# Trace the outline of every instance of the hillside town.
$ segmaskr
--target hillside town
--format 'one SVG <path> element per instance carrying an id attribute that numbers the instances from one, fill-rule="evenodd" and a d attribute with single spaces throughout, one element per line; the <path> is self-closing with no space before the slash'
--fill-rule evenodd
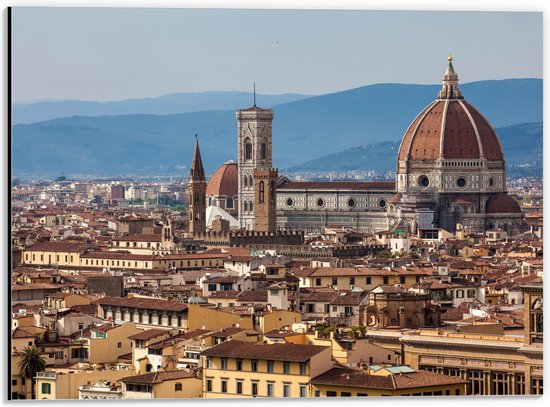
<path id="1" fill-rule="evenodd" d="M 254 106 L 235 112 L 238 124 L 238 162 L 226 162 L 209 177 L 205 174 L 198 138 L 186 164 L 191 168 L 183 182 L 72 181 L 62 177 L 52 182 L 13 183 L 11 193 L 11 395 L 13 399 L 130 399 L 263 397 L 298 398 L 384 396 L 539 395 L 543 394 L 543 217 L 542 180 L 507 180 L 504 155 L 493 127 L 463 96 L 449 55 L 441 92 L 411 123 L 398 151 L 395 181 L 301 181 L 279 174 L 272 161 L 272 111 Z"/>

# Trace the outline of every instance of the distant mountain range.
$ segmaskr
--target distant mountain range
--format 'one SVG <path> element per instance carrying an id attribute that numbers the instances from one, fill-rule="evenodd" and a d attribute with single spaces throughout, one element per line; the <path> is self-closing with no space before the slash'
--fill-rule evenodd
<path id="1" fill-rule="evenodd" d="M 77 116 L 94 116 L 140 114 L 167 115 L 181 113 L 220 110 L 233 110 L 253 104 L 254 94 L 249 92 L 220 92 L 177 93 L 151 98 L 130 99 L 126 100 L 102 102 L 75 100 L 53 100 L 24 103 L 14 103 L 12 113 L 13 124 L 26 124 L 58 118 Z M 310 97 L 309 95 L 295 94 L 268 95 L 256 94 L 256 100 L 264 106 L 269 107 Z"/>
<path id="2" fill-rule="evenodd" d="M 343 151 L 332 153 L 288 169 L 289 173 L 308 172 L 337 172 L 360 171 L 375 171 L 381 174 L 396 170 L 396 158 L 401 140 L 397 141 L 352 147 Z M 543 164 L 543 123 L 529 123 L 496 129 L 503 147 L 508 171 L 508 175 L 519 176 L 542 176 Z"/>
<path id="3" fill-rule="evenodd" d="M 62 172 L 68 175 L 90 174 L 99 175 L 144 175 L 181 174 L 186 176 L 191 160 L 195 134 L 199 135 L 204 165 L 209 174 L 226 161 L 237 158 L 237 124 L 234 106 L 229 110 L 191 112 L 165 115 L 139 114 L 100 116 L 73 116 L 29 124 L 21 124 L 13 126 L 13 171 L 15 176 L 55 176 Z M 435 97 L 440 85 L 378 84 L 326 95 L 311 97 L 274 105 L 273 137 L 274 163 L 280 170 L 300 168 L 301 164 L 323 157 L 330 153 L 370 145 L 377 156 L 385 150 L 383 142 L 398 142 L 413 119 Z M 542 79 L 510 79 L 497 81 L 484 81 L 460 85 L 466 99 L 479 109 L 495 127 L 507 127 L 525 123 L 542 123 Z M 522 143 L 519 135 L 517 145 L 512 151 L 506 153 L 510 164 L 516 155 L 533 148 L 542 153 L 542 145 Z M 386 166 L 394 171 L 395 159 L 394 152 Z M 252 103 L 251 99 L 238 104 L 239 109 L 249 107 Z M 365 169 L 377 169 L 374 158 Z M 499 130 L 500 135 L 506 137 L 507 130 Z M 258 106 L 268 107 L 258 99 Z"/>

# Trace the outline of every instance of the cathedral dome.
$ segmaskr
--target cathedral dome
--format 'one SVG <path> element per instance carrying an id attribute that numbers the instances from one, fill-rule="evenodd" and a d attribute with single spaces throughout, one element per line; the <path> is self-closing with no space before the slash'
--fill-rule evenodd
<path id="1" fill-rule="evenodd" d="M 489 214 L 514 213 L 522 213 L 521 209 L 519 205 L 515 199 L 504 193 L 501 193 L 494 195 L 487 201 L 486 208 L 486 213 Z"/>
<path id="2" fill-rule="evenodd" d="M 208 183 L 206 191 L 206 195 L 219 196 L 234 196 L 238 195 L 238 175 L 237 162 L 230 161 L 225 163 L 215 171 Z"/>
<path id="3" fill-rule="evenodd" d="M 473 106 L 465 100 L 458 88 L 458 77 L 452 65 L 452 57 L 449 55 L 449 64 L 443 79 L 443 87 L 436 100 L 429 104 L 413 121 L 407 130 L 402 140 L 398 155 L 398 161 L 408 160 L 469 159 L 484 159 L 492 161 L 504 161 L 504 156 L 500 142 L 494 130 L 486 118 Z"/>

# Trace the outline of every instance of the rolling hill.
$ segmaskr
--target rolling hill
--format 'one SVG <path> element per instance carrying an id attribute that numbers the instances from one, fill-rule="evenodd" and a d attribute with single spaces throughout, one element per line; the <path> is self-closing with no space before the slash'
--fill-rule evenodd
<path id="1" fill-rule="evenodd" d="M 154 98 L 145 98 L 103 102 L 75 100 L 43 101 L 24 103 L 14 103 L 12 111 L 14 124 L 26 124 L 58 118 L 77 116 L 94 116 L 140 114 L 167 115 L 171 114 L 219 110 L 234 110 L 240 107 L 249 105 L 253 99 L 253 94 L 249 92 L 220 92 L 178 93 L 170 94 Z M 311 96 L 296 94 L 266 95 L 256 94 L 257 101 L 267 107 L 302 99 Z"/>
<path id="2" fill-rule="evenodd" d="M 76 116 L 14 126 L 12 137 L 13 172 L 15 176 L 53 176 L 61 174 L 132 175 L 183 174 L 190 163 L 195 134 L 199 135 L 205 168 L 210 173 L 228 159 L 237 159 L 237 124 L 234 110 L 223 110 L 160 115 L 142 114 L 98 116 Z M 435 85 L 380 84 L 274 105 L 273 140 L 274 164 L 281 169 L 290 168 L 326 155 L 330 152 L 343 151 L 361 145 L 377 145 L 381 143 L 399 141 L 412 120 L 435 96 L 440 87 Z M 508 127 L 523 123 L 542 123 L 542 79 L 510 79 L 498 81 L 484 81 L 460 85 L 465 97 L 481 111 L 495 127 Z M 395 156 L 388 165 L 393 169 Z M 251 103 L 244 103 L 239 107 L 248 107 Z M 519 143 L 519 149 L 529 147 Z"/>
<path id="3" fill-rule="evenodd" d="M 400 145 L 400 141 L 357 146 L 318 158 L 288 169 L 288 173 L 314 172 L 376 171 L 381 174 L 390 171 L 395 171 L 396 157 Z M 503 147 L 509 175 L 522 176 L 542 176 L 543 150 L 542 146 L 543 140 L 543 128 L 542 123 L 530 123 L 496 129 Z"/>

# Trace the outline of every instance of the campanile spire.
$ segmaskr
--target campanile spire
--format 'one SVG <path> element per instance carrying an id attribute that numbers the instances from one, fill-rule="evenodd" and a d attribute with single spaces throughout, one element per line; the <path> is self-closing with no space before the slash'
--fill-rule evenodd
<path id="1" fill-rule="evenodd" d="M 194 136 L 196 140 L 193 158 L 192 165 L 190 171 L 190 179 L 197 181 L 205 181 L 205 172 L 203 167 L 201 155 L 197 135 Z"/>

